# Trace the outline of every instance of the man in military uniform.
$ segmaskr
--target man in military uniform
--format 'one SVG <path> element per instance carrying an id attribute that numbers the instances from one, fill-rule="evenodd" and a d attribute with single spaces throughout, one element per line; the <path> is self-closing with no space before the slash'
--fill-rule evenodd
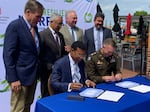
<path id="1" fill-rule="evenodd" d="M 104 40 L 102 48 L 98 51 L 93 53 L 89 56 L 87 61 L 86 62 L 86 66 L 88 78 L 95 82 L 96 83 L 109 82 L 118 81 L 122 79 L 122 75 L 120 69 L 119 63 L 119 59 L 117 58 L 119 58 L 115 52 L 116 44 L 112 39 L 113 38 L 109 38 Z"/>

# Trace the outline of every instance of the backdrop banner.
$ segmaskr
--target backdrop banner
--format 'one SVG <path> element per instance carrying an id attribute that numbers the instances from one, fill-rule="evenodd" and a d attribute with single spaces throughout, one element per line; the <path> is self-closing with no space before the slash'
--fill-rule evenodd
<path id="1" fill-rule="evenodd" d="M 41 19 L 41 22 L 38 23 L 39 31 L 43 30 L 44 29 L 48 26 L 51 14 L 55 12 L 58 13 L 63 16 L 64 23 L 65 25 L 65 12 L 68 10 L 74 10 L 77 12 L 78 18 L 77 26 L 78 26 L 83 29 L 83 30 L 93 26 L 93 16 L 95 15 L 96 11 L 97 0 L 37 0 L 39 1 L 43 4 L 45 9 L 43 15 Z M 0 112 L 9 112 L 10 110 L 10 89 L 8 84 L 6 80 L 5 79 L 5 70 L 3 62 L 2 54 L 3 50 L 3 42 L 6 28 L 11 21 L 18 18 L 19 16 L 23 16 L 24 10 L 24 6 L 27 0 L 12 0 L 14 1 L 8 0 L 0 0 L 0 69 L 1 67 L 0 74 Z M 39 86 L 40 84 L 38 83 L 35 96 L 35 99 L 31 109 L 31 112 L 34 112 L 34 109 L 36 101 L 40 95 L 40 90 Z"/>

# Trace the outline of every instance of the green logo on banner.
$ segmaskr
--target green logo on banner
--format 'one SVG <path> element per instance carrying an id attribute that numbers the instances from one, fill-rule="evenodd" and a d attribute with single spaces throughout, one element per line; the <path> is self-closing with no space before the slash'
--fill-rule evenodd
<path id="1" fill-rule="evenodd" d="M 89 23 L 92 22 L 92 14 L 90 13 L 85 13 L 84 18 L 85 22 Z"/>
<path id="2" fill-rule="evenodd" d="M 0 34 L 0 38 L 4 38 L 4 34 Z"/>
<path id="3" fill-rule="evenodd" d="M 3 46 L 4 34 L 0 34 L 0 47 L 2 47 Z"/>
<path id="4" fill-rule="evenodd" d="M 72 0 L 65 0 L 65 2 L 72 2 Z"/>
<path id="5" fill-rule="evenodd" d="M 1 84 L 0 88 L 0 92 L 5 92 L 9 90 L 10 88 L 10 87 L 7 81 L 5 80 L 4 80 L 0 82 L 0 86 Z"/>

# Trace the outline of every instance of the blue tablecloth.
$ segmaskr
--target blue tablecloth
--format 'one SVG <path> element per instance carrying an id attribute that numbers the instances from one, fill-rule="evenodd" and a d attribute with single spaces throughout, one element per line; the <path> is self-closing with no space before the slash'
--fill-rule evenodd
<path id="1" fill-rule="evenodd" d="M 82 101 L 72 100 L 68 100 L 67 97 L 69 95 L 78 95 L 78 92 L 64 93 L 55 95 L 38 100 L 36 104 L 35 111 L 36 112 L 150 112 L 150 92 L 146 93 L 141 93 L 124 88 L 123 88 L 116 86 L 115 87 L 115 83 L 102 83 L 104 84 L 100 84 L 95 88 L 99 88 L 105 90 L 109 90 L 121 92 L 125 93 L 125 95 L 117 102 L 116 102 L 101 100 L 94 98 L 84 98 L 86 99 Z M 125 79 L 123 80 L 127 80 L 132 81 L 142 84 L 150 85 L 150 80 L 146 79 L 145 77 L 139 76 L 134 76 L 136 77 Z"/>

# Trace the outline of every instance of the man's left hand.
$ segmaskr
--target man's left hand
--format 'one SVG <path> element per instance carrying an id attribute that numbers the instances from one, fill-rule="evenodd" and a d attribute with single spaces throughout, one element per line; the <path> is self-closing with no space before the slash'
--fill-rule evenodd
<path id="1" fill-rule="evenodd" d="M 96 83 L 90 80 L 86 80 L 85 83 L 87 87 L 91 87 L 95 88 L 96 84 Z"/>

